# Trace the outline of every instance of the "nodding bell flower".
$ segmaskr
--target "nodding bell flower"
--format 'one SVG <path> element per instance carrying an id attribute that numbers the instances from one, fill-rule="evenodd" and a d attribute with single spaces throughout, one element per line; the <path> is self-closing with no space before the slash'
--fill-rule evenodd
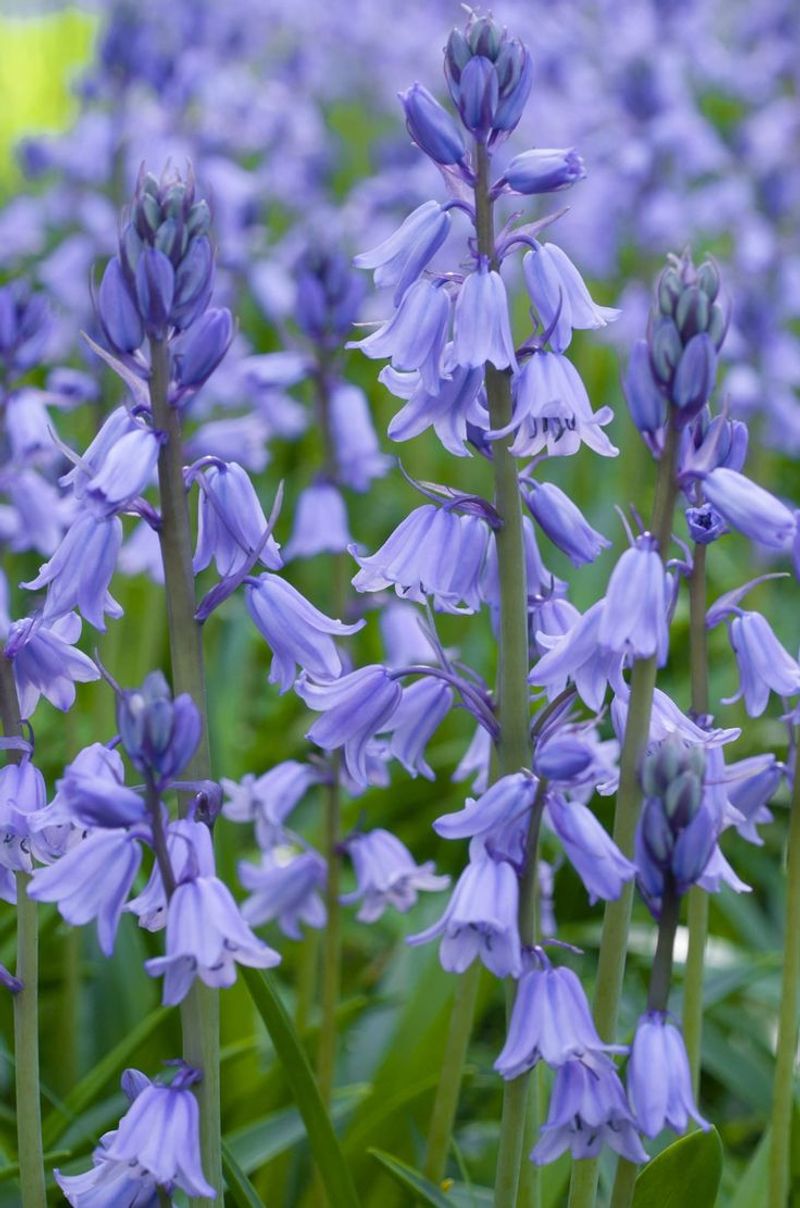
<path id="1" fill-rule="evenodd" d="M 447 238 L 450 226 L 450 216 L 437 201 L 430 200 L 424 203 L 411 213 L 394 233 L 376 247 L 355 257 L 353 263 L 357 268 L 374 270 L 374 284 L 380 288 L 395 287 L 394 300 L 396 306 L 406 291 L 419 277 L 431 259 Z"/>
<path id="2" fill-rule="evenodd" d="M 402 686 L 380 664 L 366 666 L 327 683 L 314 683 L 306 676 L 301 676 L 296 685 L 296 691 L 311 709 L 323 714 L 313 724 L 307 734 L 308 739 L 327 751 L 343 748 L 345 768 L 355 784 L 365 788 L 370 783 L 369 766 L 369 745 L 374 736 L 386 728 L 402 699 Z"/>
<path id="3" fill-rule="evenodd" d="M 42 612 L 43 621 L 51 621 L 77 609 L 94 628 L 105 632 L 105 613 L 117 619 L 122 613 L 122 609 L 109 593 L 108 588 L 115 569 L 122 538 L 122 524 L 117 516 L 98 517 L 85 512 L 75 520 L 64 536 L 58 548 L 49 561 L 42 566 L 36 578 L 22 584 L 27 590 L 35 591 L 47 586 L 47 594 Z"/>
<path id="4" fill-rule="evenodd" d="M 621 556 L 610 578 L 599 622 L 598 641 L 601 648 L 611 653 L 627 655 L 635 659 L 645 659 L 656 655 L 659 667 L 665 663 L 668 651 L 667 594 L 668 584 L 664 567 L 655 539 L 646 532 Z"/>
<path id="5" fill-rule="evenodd" d="M 548 697 L 552 699 L 562 691 L 569 678 L 574 682 L 578 694 L 587 706 L 596 712 L 601 708 L 609 683 L 615 685 L 619 682 L 624 655 L 599 646 L 599 634 L 605 603 L 602 599 L 593 605 L 562 634 L 550 635 L 537 630 L 536 642 L 539 647 L 544 647 L 544 652 L 530 672 L 529 682 L 546 689 Z"/>
<path id="6" fill-rule="evenodd" d="M 282 840 L 284 822 L 312 785 L 322 782 L 324 774 L 319 768 L 293 760 L 286 760 L 274 766 L 261 776 L 245 775 L 239 783 L 223 778 L 220 783 L 227 797 L 221 811 L 230 821 L 255 823 L 256 838 L 261 848 L 267 850 Z"/>
<path id="7" fill-rule="evenodd" d="M 537 312 L 542 328 L 550 333 L 549 342 L 556 352 L 563 353 L 570 344 L 573 329 L 595 329 L 604 327 L 619 316 L 620 310 L 594 303 L 575 265 L 557 245 L 534 242 L 534 248 L 523 257 L 523 271 L 528 292 Z"/>
<path id="8" fill-rule="evenodd" d="M 740 685 L 737 693 L 723 702 L 727 704 L 743 698 L 749 717 L 759 717 L 767 706 L 771 691 L 782 697 L 796 696 L 800 691 L 800 665 L 783 647 L 765 618 L 759 613 L 752 611 L 740 611 L 729 622 L 730 640 L 739 671 Z"/>
<path id="9" fill-rule="evenodd" d="M 342 553 L 353 543 L 349 532 L 346 505 L 341 493 L 334 484 L 319 480 L 303 490 L 296 502 L 292 535 L 284 551 L 285 560 L 313 557 L 320 553 Z"/>
<path id="10" fill-rule="evenodd" d="M 429 392 L 436 395 L 440 387 L 442 357 L 447 339 L 450 317 L 450 301 L 446 289 L 426 279 L 418 279 L 404 294 L 393 317 L 372 333 L 359 341 L 350 341 L 347 348 L 358 348 L 371 359 L 390 358 L 394 370 L 419 370 L 422 381 Z"/>
<path id="11" fill-rule="evenodd" d="M 46 625 L 39 614 L 11 623 L 2 657 L 12 661 L 21 717 L 26 720 L 32 716 L 42 695 L 55 707 L 66 712 L 71 708 L 75 700 L 75 684 L 98 680 L 100 673 L 92 660 L 74 645 L 81 633 L 81 620 L 76 613 L 67 613 Z"/>
<path id="12" fill-rule="evenodd" d="M 426 155 L 436 163 L 445 166 L 460 164 L 465 159 L 466 151 L 463 136 L 449 114 L 423 85 L 416 83 L 399 96 L 405 112 L 407 129 L 412 139 Z"/>
<path id="13" fill-rule="evenodd" d="M 511 331 L 506 290 L 501 276 L 497 271 L 490 269 L 485 258 L 481 258 L 477 270 L 467 275 L 459 291 L 454 311 L 454 333 L 452 356 L 454 364 L 470 369 L 479 368 L 488 361 L 498 369 L 518 369 Z"/>
<path id="14" fill-rule="evenodd" d="M 682 1034 L 663 1012 L 649 1012 L 639 1018 L 632 1046 L 627 1073 L 628 1098 L 639 1128 L 648 1137 L 654 1138 L 666 1127 L 679 1134 L 685 1133 L 691 1118 L 705 1131 L 712 1127 L 699 1113 L 693 1095 L 690 1069 Z"/>
<path id="15" fill-rule="evenodd" d="M 549 792 L 546 801 L 545 820 L 560 841 L 568 858 L 584 884 L 592 904 L 598 899 L 613 900 L 619 897 L 626 882 L 632 880 L 636 873 L 636 866 L 625 857 L 589 808 L 576 800 L 567 800 L 561 793 Z"/>
<path id="16" fill-rule="evenodd" d="M 545 533 L 561 551 L 567 555 L 576 567 L 593 562 L 604 548 L 610 548 L 611 542 L 593 528 L 570 498 L 553 483 L 529 483 L 523 491 L 523 498 L 531 514 Z"/>
<path id="17" fill-rule="evenodd" d="M 301 923 L 316 929 L 324 927 L 326 922 L 326 909 L 321 894 L 327 881 L 327 866 L 322 857 L 312 850 L 300 850 L 294 844 L 281 843 L 262 853 L 259 865 L 240 861 L 238 871 L 240 882 L 251 894 L 242 905 L 242 916 L 248 924 L 257 925 L 276 920 L 283 934 L 294 940 L 302 940 Z"/>
<path id="18" fill-rule="evenodd" d="M 605 1144 L 632 1163 L 643 1163 L 648 1159 L 639 1139 L 635 1121 L 627 1102 L 623 1088 L 612 1062 L 604 1053 L 587 1053 L 566 1062 L 557 1069 L 547 1120 L 541 1131 L 542 1137 L 530 1155 L 535 1164 L 548 1164 L 569 1149 L 574 1159 L 597 1158 Z"/>
<path id="19" fill-rule="evenodd" d="M 341 902 L 346 905 L 361 903 L 356 917 L 360 922 L 370 923 L 378 920 L 389 906 L 401 913 L 405 913 L 415 905 L 419 891 L 441 891 L 449 885 L 450 877 L 435 875 L 433 860 L 417 865 L 405 845 L 389 831 L 380 828 L 370 832 L 353 834 L 345 842 L 345 848 L 352 862 L 357 884 L 355 889 L 341 897 Z"/>
<path id="20" fill-rule="evenodd" d="M 442 917 L 430 927 L 406 940 L 409 944 L 418 945 L 441 936 L 439 955 L 442 966 L 448 972 L 463 973 L 477 958 L 498 977 L 519 977 L 522 971 L 522 956 L 518 925 L 519 884 L 516 872 L 508 862 L 492 860 L 485 852 L 479 852 L 472 858 L 459 879 Z"/>
<path id="21" fill-rule="evenodd" d="M 402 700 L 386 727 L 389 738 L 386 750 L 388 755 L 398 760 L 413 778 L 419 774 L 430 780 L 435 780 L 435 773 L 424 757 L 425 747 L 435 731 L 452 708 L 454 697 L 453 689 L 445 682 L 431 677 L 425 677 L 403 688 Z"/>
<path id="22" fill-rule="evenodd" d="M 537 351 L 527 359 L 513 378 L 514 410 L 512 422 L 516 432 L 511 449 L 515 456 L 533 456 L 545 449 L 550 456 L 570 456 L 576 453 L 583 443 L 601 456 L 617 456 L 618 451 L 601 429 L 614 418 L 609 407 L 604 407 L 593 414 L 586 389 L 576 369 L 566 357 L 554 351 Z"/>
<path id="23" fill-rule="evenodd" d="M 756 543 L 772 548 L 783 550 L 790 548 L 798 530 L 797 516 L 776 497 L 735 470 L 721 466 L 714 469 L 702 479 L 702 489 L 704 496 L 726 523 Z"/>
<path id="24" fill-rule="evenodd" d="M 282 565 L 279 547 L 271 535 L 263 544 L 267 521 L 250 477 L 237 462 L 213 462 L 198 475 L 199 495 L 197 544 L 193 562 L 194 572 L 205 569 L 213 559 L 219 574 L 224 578 L 235 575 L 251 565 L 255 551 L 263 546 L 259 558 L 261 564 L 271 570 L 278 570 Z"/>
<path id="25" fill-rule="evenodd" d="M 395 396 L 407 400 L 405 404 L 389 423 L 388 432 L 390 439 L 401 442 L 411 439 L 432 427 L 445 449 L 453 455 L 460 457 L 471 456 L 466 446 L 469 425 L 480 427 L 485 426 L 486 412 L 483 401 L 483 367 L 469 368 L 454 365 L 449 378 L 441 380 L 437 394 L 429 393 L 418 373 L 400 374 L 388 366 L 382 370 L 379 379 Z M 452 346 L 448 345 L 445 351 L 446 361 Z"/>

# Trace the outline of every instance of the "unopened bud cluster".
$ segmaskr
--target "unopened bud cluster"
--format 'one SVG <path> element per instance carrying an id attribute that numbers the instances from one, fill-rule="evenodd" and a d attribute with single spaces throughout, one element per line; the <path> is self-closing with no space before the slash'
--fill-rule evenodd
<path id="1" fill-rule="evenodd" d="M 453 29 L 445 49 L 445 73 L 450 93 L 465 125 L 478 141 L 484 142 L 513 130 L 518 123 L 532 85 L 532 65 L 529 52 L 519 40 L 511 37 L 489 16 L 472 16 L 464 31 Z"/>
<path id="2" fill-rule="evenodd" d="M 174 699 L 163 673 L 156 671 L 146 677 L 140 689 L 124 692 L 117 699 L 117 720 L 122 744 L 133 765 L 159 787 L 177 775 L 191 759 L 200 738 L 201 724 L 199 713 L 189 694 L 182 694 Z"/>

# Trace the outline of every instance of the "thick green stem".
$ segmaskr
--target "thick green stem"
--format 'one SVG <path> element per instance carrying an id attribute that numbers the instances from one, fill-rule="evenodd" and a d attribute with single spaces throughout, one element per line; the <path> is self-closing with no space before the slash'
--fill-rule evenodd
<path id="1" fill-rule="evenodd" d="M 795 1069 L 798 1039 L 798 990 L 800 986 L 800 760 L 796 753 L 793 789 L 791 801 L 787 858 L 787 907 L 784 956 L 772 1108 L 768 1203 L 777 1207 L 788 1203 L 792 1154 L 791 1149 Z M 796 734 L 796 751 L 800 735 Z"/>
<path id="2" fill-rule="evenodd" d="M 189 693 L 200 713 L 203 729 L 199 746 L 185 773 L 187 779 L 210 779 L 211 771 L 205 678 L 201 630 L 195 619 L 196 606 L 192 560 L 192 541 L 183 475 L 182 433 L 179 411 L 168 403 L 169 351 L 165 341 L 150 340 L 151 361 L 150 396 L 154 424 L 166 437 L 159 454 L 158 469 L 161 515 L 160 542 L 164 572 L 174 694 Z M 204 1075 L 196 1090 L 200 1108 L 201 1149 L 204 1174 L 217 1191 L 217 1204 L 222 1202 L 219 1030 L 219 993 L 196 981 L 181 1005 L 184 1059 Z M 190 1204 L 210 1208 L 214 1200 L 193 1197 Z"/>
<path id="3" fill-rule="evenodd" d="M 698 886 L 692 886 L 688 896 L 688 923 L 689 939 L 684 984 L 683 1029 L 695 1098 L 699 1095 L 701 1055 L 704 965 L 709 913 L 709 894 Z M 707 634 L 705 622 L 707 599 L 706 560 L 707 546 L 695 544 L 692 573 L 690 579 L 690 663 L 692 712 L 699 720 L 709 714 L 708 657 Z"/>
<path id="4" fill-rule="evenodd" d="M 493 446 L 495 503 L 502 525 L 496 536 L 500 598 L 500 612 L 497 698 L 501 731 L 497 746 L 497 766 L 500 777 L 530 765 L 530 700 L 527 676 L 529 669 L 527 591 L 521 503 L 516 462 L 510 450 L 510 437 L 496 441 Z M 505 1084 L 499 1149 L 495 1185 L 495 1208 L 511 1208 L 516 1202 L 528 1107 L 527 1074 Z M 488 181 L 489 158 L 484 145 L 476 148 L 477 178 L 475 188 L 477 247 L 480 255 L 486 257 L 493 271 L 498 268 L 494 237 L 493 210 Z M 499 429 L 509 425 L 513 408 L 509 373 L 487 363 L 484 370 L 491 428 Z M 529 843 L 526 851 L 527 883 L 523 888 L 528 918 L 520 918 L 529 933 L 529 943 L 534 939 L 535 925 L 531 903 L 535 900 L 536 846 Z M 532 838 L 538 842 L 538 823 Z"/>
<path id="5" fill-rule="evenodd" d="M 620 774 L 614 818 L 613 839 L 624 855 L 632 857 L 635 832 L 642 804 L 639 769 L 649 738 L 651 712 L 657 672 L 657 658 L 636 660 L 631 674 L 629 704 L 620 761 Z M 624 886 L 620 897 L 606 904 L 599 955 L 594 1008 L 595 1023 L 602 1039 L 610 1043 L 615 1033 L 625 967 L 634 888 L 630 881 Z M 651 530 L 657 541 L 662 560 L 666 561 L 671 535 L 674 509 L 678 491 L 676 472 L 679 434 L 671 424 L 667 429 L 664 448 L 659 464 Z M 568 1208 L 590 1208 L 595 1202 L 598 1174 L 597 1159 L 579 1161 L 574 1163 Z"/>
<path id="6" fill-rule="evenodd" d="M 28 874 L 19 871 L 16 875 L 17 903 L 17 956 L 15 973 L 23 987 L 14 997 L 16 1108 L 21 1198 L 22 1208 L 45 1208 L 46 1201 L 40 1106 L 38 1011 L 38 920 L 36 903 L 27 896 Z M 5 737 L 21 737 L 23 733 L 11 663 L 0 654 L 0 716 Z M 12 749 L 6 755 L 11 762 L 19 762 L 21 755 Z"/>
<path id="7" fill-rule="evenodd" d="M 424 1174 L 431 1182 L 440 1183 L 444 1177 L 452 1130 L 457 1108 L 463 1071 L 467 1055 L 482 968 L 477 961 L 457 979 L 454 1001 L 449 1023 L 437 1089 L 428 1130 Z"/>

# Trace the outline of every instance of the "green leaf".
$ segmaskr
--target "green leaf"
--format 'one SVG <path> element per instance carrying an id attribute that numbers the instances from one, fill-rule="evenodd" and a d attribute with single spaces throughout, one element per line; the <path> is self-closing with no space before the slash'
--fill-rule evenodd
<path id="1" fill-rule="evenodd" d="M 736 1191 L 730 1202 L 730 1208 L 761 1208 L 768 1202 L 769 1162 L 771 1139 L 771 1130 L 766 1130 L 749 1163 L 737 1185 Z"/>
<path id="2" fill-rule="evenodd" d="M 227 1143 L 223 1139 L 222 1144 L 222 1164 L 228 1193 L 235 1204 L 240 1208 L 263 1208 L 263 1202 L 247 1176 L 238 1164 Z"/>
<path id="3" fill-rule="evenodd" d="M 696 1131 L 676 1141 L 646 1165 L 635 1181 L 633 1208 L 684 1208 L 688 1203 L 694 1208 L 713 1208 L 716 1202 L 722 1171 L 722 1148 L 719 1136 L 714 1128 L 706 1132 Z"/>
<path id="4" fill-rule="evenodd" d="M 135 1027 L 89 1071 L 58 1106 L 48 1115 L 43 1124 L 43 1142 L 46 1147 L 51 1147 L 63 1134 L 74 1119 L 89 1105 L 112 1078 L 122 1070 L 135 1052 L 149 1037 L 168 1013 L 168 1008 L 158 1007 L 148 1015 Z"/>
<path id="5" fill-rule="evenodd" d="M 305 1127 L 297 1108 L 292 1107 L 272 1112 L 228 1134 L 226 1140 L 232 1154 L 248 1175 L 287 1151 L 305 1138 Z M 331 1119 L 337 1121 L 347 1116 L 368 1094 L 369 1088 L 362 1083 L 334 1090 L 330 1111 Z"/>
<path id="6" fill-rule="evenodd" d="M 435 1208 L 453 1208 L 453 1202 L 439 1187 L 403 1161 L 384 1151 L 370 1147 L 368 1152 L 387 1169 L 394 1179 L 404 1187 L 414 1192 L 416 1197 L 420 1198 Z"/>
<path id="7" fill-rule="evenodd" d="M 359 1199 L 330 1118 L 322 1099 L 306 1055 L 288 1014 L 266 975 L 258 970 L 244 967 L 242 975 L 286 1073 L 287 1080 L 305 1125 L 310 1146 L 330 1202 L 338 1208 L 358 1208 Z"/>

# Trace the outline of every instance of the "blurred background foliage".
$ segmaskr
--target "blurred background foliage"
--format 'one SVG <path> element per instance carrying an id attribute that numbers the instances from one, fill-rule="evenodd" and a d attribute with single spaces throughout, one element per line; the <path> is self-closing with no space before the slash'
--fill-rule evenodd
<path id="1" fill-rule="evenodd" d="M 346 918 L 341 1016 L 342 1049 L 334 1111 L 367 1208 L 392 1208 L 409 1200 L 367 1152 L 377 1146 L 419 1166 L 455 981 L 439 968 L 435 947 L 408 949 L 403 938 L 439 916 L 443 898 L 421 902 L 410 916 L 388 915 L 370 928 Z M 726 890 L 712 899 L 706 985 L 701 1108 L 716 1123 L 725 1146 L 722 1208 L 766 1208 L 760 1172 L 770 1100 L 784 912 L 783 846 L 785 801 L 779 800 L 762 848 L 750 846 L 728 831 L 725 852 L 753 893 L 739 896 Z M 120 1113 L 119 1072 L 130 1063 L 152 1072 L 179 1049 L 178 1015 L 159 1009 L 159 984 L 145 975 L 141 963 L 161 942 L 124 918 L 113 960 L 102 959 L 90 928 L 75 932 L 48 906 L 42 913 L 42 1062 L 46 1149 L 85 1156 Z M 234 1152 L 269 1205 L 301 1208 L 310 1201 L 309 1153 L 278 1062 L 240 981 L 222 996 L 224 1127 Z M 265 682 L 270 654 L 246 617 L 242 599 L 233 599 L 206 625 L 212 751 L 217 774 L 234 779 L 306 753 L 307 712 L 293 695 L 282 698 Z M 11 196 L 21 183 L 11 149 L 20 135 L 67 128 L 76 110 L 68 82 L 91 54 L 98 15 L 71 9 L 29 16 L 19 7 L 0 13 L 0 193 Z M 548 463 L 546 474 L 574 496 L 592 524 L 614 539 L 615 549 L 577 572 L 543 540 L 546 563 L 573 583 L 572 599 L 581 610 L 598 597 L 626 540 L 613 506 L 634 504 L 646 518 L 653 490 L 652 465 L 625 412 L 615 351 L 580 332 L 571 348 L 595 408 L 608 402 L 617 414 L 609 435 L 623 452 L 614 463 L 581 455 Z M 394 830 L 421 861 L 433 857 L 443 870 L 458 875 L 465 853 L 459 844 L 442 844 L 431 831 L 431 820 L 463 803 L 464 789 L 449 779 L 472 731 L 470 720 L 455 710 L 435 736 L 429 754 L 436 781 L 413 780 L 395 765 L 391 790 L 374 790 L 346 806 L 346 827 L 364 819 Z M 504 1032 L 504 996 L 486 974 L 460 1109 L 453 1158 L 454 1204 L 478 1207 L 490 1202 L 502 1086 L 491 1068 Z M 96 639 L 100 658 L 122 685 L 131 686 L 168 659 L 161 590 L 147 580 L 116 580 L 115 592 L 127 615 Z M 36 754 L 51 786 L 79 748 L 114 732 L 111 692 L 103 683 L 80 687 L 78 707 L 64 717 L 42 702 L 36 717 Z M 372 551 L 418 500 L 396 472 L 350 503 L 355 538 Z M 568 867 L 557 878 L 555 908 L 561 938 L 586 950 L 575 966 L 590 981 L 602 916 Z M 322 458 L 314 426 L 299 442 L 276 442 L 259 493 L 268 503 L 282 478 L 288 489 L 278 536 L 287 539 L 293 501 Z M 370 171 L 375 122 L 355 105 L 336 104 L 328 117 L 342 147 L 335 184 L 342 193 Z M 454 463 L 428 435 L 399 450 L 413 475 L 489 494 L 490 474 L 478 459 Z M 318 943 L 313 934 L 298 946 L 268 927 L 263 934 L 285 954 L 279 978 L 288 1006 L 301 1018 L 310 1053 L 314 1051 L 317 1021 L 302 1000 Z M 3 995 L 0 1076 L 0 1204 L 13 1205 L 14 1124 L 10 1002 Z M 644 907 L 637 905 L 619 1039 L 626 1040 L 643 1005 L 655 933 Z M 711 599 L 764 569 L 743 539 L 731 535 L 710 550 Z M 493 652 L 487 617 L 441 619 L 441 637 L 491 680 Z M 720 709 L 718 724 L 744 726 L 735 757 L 771 750 L 785 754 L 785 731 L 774 711 L 753 723 L 734 705 Z M 767 584 L 753 592 L 752 605 L 765 611 L 790 650 L 798 645 L 796 592 Z M 688 708 L 688 616 L 681 602 L 663 686 Z M 235 886 L 237 860 L 256 851 L 247 831 L 221 819 L 216 831 L 220 876 Z M 292 566 L 289 577 L 323 610 L 330 608 L 331 563 L 323 557 Z M 797 462 L 762 450 L 754 476 L 777 492 L 800 495 Z M 738 681 L 723 628 L 711 634 L 711 699 L 732 695 Z M 354 354 L 346 370 L 371 396 L 378 430 L 385 432 L 393 402 L 376 381 L 376 366 Z M 277 348 L 280 340 L 254 307 L 245 306 L 238 319 L 257 352 Z M 546 1171 L 544 1208 L 564 1204 L 569 1165 L 562 1160 Z M 375 618 L 352 644 L 357 664 L 381 658 Z M 92 437 L 93 417 L 78 411 L 61 434 L 78 449 Z M 0 905 L 0 961 L 13 964 L 14 911 Z M 321 825 L 313 796 L 303 807 L 295 826 L 313 839 Z M 672 1009 L 679 1015 L 686 933 L 680 929 Z M 614 300 L 608 283 L 593 283 L 593 294 L 602 303 Z M 120 391 L 105 377 L 103 406 L 110 409 Z M 600 817 L 609 825 L 612 802 L 594 799 Z M 726 120 L 725 104 L 705 103 L 721 126 Z M 39 559 L 30 554 L 17 579 L 30 577 Z M 660 265 L 636 265 L 638 276 L 654 275 Z M 800 1203 L 800 1155 L 793 1203 Z"/>

